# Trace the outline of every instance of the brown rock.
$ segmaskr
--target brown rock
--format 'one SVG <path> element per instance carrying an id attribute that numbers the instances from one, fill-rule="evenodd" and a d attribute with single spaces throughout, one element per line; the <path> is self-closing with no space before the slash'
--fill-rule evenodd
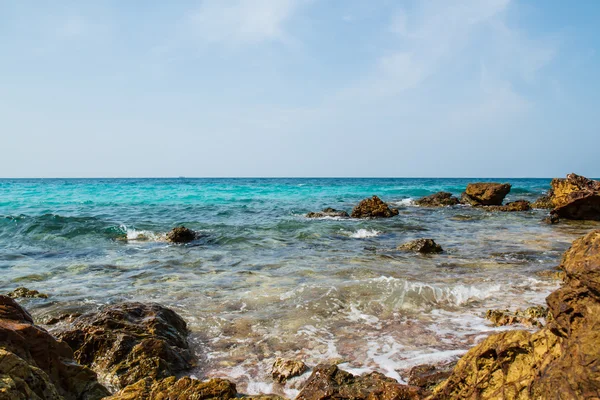
<path id="1" fill-rule="evenodd" d="M 391 208 L 377 196 L 373 196 L 372 198 L 368 198 L 363 200 L 352 210 L 351 217 L 354 218 L 387 218 L 395 216 L 399 214 L 399 210 Z"/>
<path id="2" fill-rule="evenodd" d="M 396 380 L 389 378 L 382 374 L 375 372 L 359 376 L 355 376 L 345 371 L 341 370 L 335 365 L 329 365 L 321 364 L 315 368 L 301 391 L 296 398 L 296 400 L 324 400 L 328 399 L 377 400 L 407 400 L 420 399 L 423 393 L 420 388 L 400 384 Z"/>
<path id="3" fill-rule="evenodd" d="M 507 183 L 503 184 L 491 182 L 481 182 L 477 183 L 469 183 L 465 191 L 462 195 L 462 201 L 473 206 L 488 205 L 501 205 L 505 197 L 510 191 L 511 185 Z"/>
<path id="4" fill-rule="evenodd" d="M 24 287 L 18 287 L 18 288 L 8 293 L 7 296 L 13 298 L 48 298 L 48 295 L 47 295 L 36 290 L 31 290 Z"/>
<path id="5" fill-rule="evenodd" d="M 198 237 L 195 232 L 183 226 L 182 226 L 171 229 L 171 231 L 167 233 L 166 237 L 167 241 L 174 243 L 187 243 L 194 240 Z"/>
<path id="6" fill-rule="evenodd" d="M 24 399 L 89 400 L 101 399 L 110 393 L 99 384 L 93 371 L 86 367 L 76 364 L 73 359 L 73 353 L 67 344 L 57 341 L 45 330 L 33 324 L 31 316 L 12 299 L 6 296 L 0 296 L 0 399 Z"/>
<path id="7" fill-rule="evenodd" d="M 75 359 L 82 364 L 87 365 L 98 372 L 101 379 L 106 385 L 120 389 L 143 378 L 161 379 L 173 375 L 192 366 L 193 356 L 188 346 L 187 337 L 188 331 L 185 321 L 173 311 L 157 304 L 125 303 L 105 307 L 98 312 L 79 316 L 68 329 L 58 333 L 58 337 L 70 345 L 75 351 Z"/>
<path id="8" fill-rule="evenodd" d="M 600 220 L 600 181 L 596 181 L 574 174 L 570 174 L 564 179 L 553 179 L 551 183 L 552 187 L 552 201 L 555 207 L 552 213 L 561 218 L 577 220 Z"/>
<path id="9" fill-rule="evenodd" d="M 427 364 L 415 366 L 409 371 L 408 382 L 409 385 L 419 387 L 427 391 L 431 390 L 441 382 L 449 377 L 456 363 L 450 363 L 443 365 L 437 365 Z"/>
<path id="10" fill-rule="evenodd" d="M 415 204 L 426 207 L 434 207 L 451 206 L 456 205 L 460 203 L 459 199 L 448 192 L 439 192 L 434 194 L 427 196 L 415 201 Z"/>
<path id="11" fill-rule="evenodd" d="M 417 252 L 424 254 L 439 253 L 443 252 L 443 248 L 432 239 L 428 239 L 420 238 L 422 239 L 417 239 L 404 244 L 398 247 L 398 250 L 404 251 Z"/>
<path id="12" fill-rule="evenodd" d="M 531 205 L 532 208 L 537 209 L 553 209 L 554 205 L 552 200 L 551 195 L 544 195 L 539 198 L 534 202 Z"/>
<path id="13" fill-rule="evenodd" d="M 516 311 L 512 312 L 508 310 L 488 310 L 486 313 L 485 318 L 491 321 L 496 326 L 502 326 L 520 324 L 528 326 L 540 327 L 544 326 L 541 320 L 548 317 L 547 308 L 540 306 L 532 306 L 523 311 L 518 309 Z"/>
<path id="14" fill-rule="evenodd" d="M 285 383 L 289 379 L 293 377 L 299 376 L 308 370 L 308 368 L 305 363 L 299 360 L 277 358 L 274 363 L 272 367 L 272 378 L 280 383 Z"/>
<path id="15" fill-rule="evenodd" d="M 529 201 L 523 200 L 519 200 L 507 203 L 506 205 L 496 206 L 484 206 L 485 209 L 491 211 L 509 212 L 522 211 L 527 211 L 531 210 L 531 206 Z"/>
<path id="16" fill-rule="evenodd" d="M 306 214 L 307 219 L 308 218 L 314 218 L 335 217 L 347 218 L 350 216 L 349 215 L 346 211 L 333 209 L 334 208 L 326 208 L 319 212 L 310 212 Z"/>
<path id="17" fill-rule="evenodd" d="M 560 218 L 556 215 L 555 214 L 551 214 L 543 219 L 541 221 L 547 224 L 557 224 L 560 222 Z"/>
<path id="18" fill-rule="evenodd" d="M 178 379 L 174 377 L 169 377 L 156 381 L 150 378 L 142 379 L 126 387 L 112 396 L 105 398 L 105 400 L 226 400 L 235 398 L 237 394 L 236 387 L 232 382 L 222 379 L 213 379 L 204 382 L 189 377 L 185 377 Z"/>

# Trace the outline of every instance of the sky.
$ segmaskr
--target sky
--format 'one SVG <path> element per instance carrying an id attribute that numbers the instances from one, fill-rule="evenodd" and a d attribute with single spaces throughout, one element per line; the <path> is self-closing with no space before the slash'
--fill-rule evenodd
<path id="1" fill-rule="evenodd" d="M 280 177 L 559 177 L 571 172 L 600 178 L 600 1 L 525 0 L 268 0 L 130 1 L 0 0 L 0 177 Z"/>

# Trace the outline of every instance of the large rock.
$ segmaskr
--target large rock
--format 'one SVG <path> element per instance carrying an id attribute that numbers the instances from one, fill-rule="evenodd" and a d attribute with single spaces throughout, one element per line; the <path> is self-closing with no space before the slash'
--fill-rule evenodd
<path id="1" fill-rule="evenodd" d="M 110 393 L 97 381 L 96 374 L 88 368 L 75 363 L 73 359 L 73 353 L 67 344 L 56 340 L 45 330 L 33 324 L 31 316 L 12 299 L 6 296 L 0 296 L 0 399 L 26 400 L 30 399 L 67 400 L 96 400 L 106 396 Z"/>
<path id="2" fill-rule="evenodd" d="M 570 174 L 564 179 L 553 179 L 551 183 L 552 188 L 551 195 L 552 202 L 555 207 L 552 213 L 562 218 L 577 220 L 600 220 L 600 181 L 596 181 L 574 174 Z"/>
<path id="3" fill-rule="evenodd" d="M 398 250 L 405 251 L 416 252 L 424 254 L 440 253 L 443 252 L 443 248 L 432 239 L 421 238 L 406 243 L 398 247 Z"/>
<path id="4" fill-rule="evenodd" d="M 194 241 L 197 237 L 196 232 L 183 226 L 182 226 L 171 229 L 171 231 L 167 233 L 166 238 L 168 242 L 175 243 L 186 243 Z"/>
<path id="5" fill-rule="evenodd" d="M 535 200 L 531 205 L 532 208 L 537 209 L 553 209 L 554 205 L 552 199 L 550 195 L 544 195 Z"/>
<path id="6" fill-rule="evenodd" d="M 501 205 L 505 197 L 510 191 L 511 185 L 507 183 L 504 184 L 491 182 L 480 182 L 478 183 L 469 183 L 461 198 L 463 202 L 474 206 L 489 205 Z"/>
<path id="7" fill-rule="evenodd" d="M 442 191 L 422 198 L 415 201 L 416 205 L 427 207 L 438 207 L 458 205 L 460 203 L 459 199 L 448 192 L 444 192 Z"/>
<path id="8" fill-rule="evenodd" d="M 517 201 L 510 202 L 504 205 L 494 206 L 484 206 L 484 208 L 490 211 L 510 212 L 521 211 L 527 211 L 531 210 L 531 205 L 529 201 L 525 200 L 515 200 Z"/>
<path id="9" fill-rule="evenodd" d="M 77 361 L 94 369 L 106 385 L 119 389 L 134 383 L 143 378 L 159 379 L 167 377 L 189 368 L 193 365 L 193 356 L 188 346 L 187 337 L 188 331 L 185 321 L 173 311 L 157 304 L 123 303 L 104 307 L 100 312 L 85 314 L 77 318 L 67 330 L 58 333 L 58 337 L 70 345 L 75 351 L 74 355 Z"/>
<path id="10" fill-rule="evenodd" d="M 341 370 L 335 365 L 322 365 L 316 367 L 313 372 L 296 398 L 296 400 L 324 400 L 328 399 L 377 400 L 412 400 L 420 399 L 423 392 L 418 388 L 401 384 L 395 380 L 384 375 L 376 372 L 355 376 L 348 372 Z"/>
<path id="11" fill-rule="evenodd" d="M 272 367 L 272 375 L 273 379 L 280 383 L 285 383 L 289 379 L 301 375 L 308 370 L 308 368 L 305 363 L 300 360 L 277 358 L 274 363 Z"/>
<path id="12" fill-rule="evenodd" d="M 310 212 L 306 214 L 307 219 L 308 218 L 320 218 L 329 217 L 348 218 L 349 214 L 345 211 L 341 210 L 338 210 L 328 207 L 319 212 Z"/>
<path id="13" fill-rule="evenodd" d="M 600 308 L 600 231 L 594 231 L 576 240 L 563 257 L 562 264 L 566 276 L 564 285 L 549 296 L 547 302 L 553 319 L 542 329 L 534 333 L 521 330 L 509 331 L 491 336 L 465 354 L 459 361 L 450 378 L 435 389 L 432 399 L 474 398 L 481 399 L 587 399 L 600 397 Z"/>
<path id="14" fill-rule="evenodd" d="M 185 377 L 178 379 L 174 377 L 170 377 L 156 381 L 150 378 L 142 379 L 135 383 L 128 386 L 104 400 L 163 400 L 175 399 L 184 400 L 226 400 L 236 398 L 237 393 L 235 384 L 229 381 L 222 379 L 212 379 L 208 381 L 201 381 L 189 377 Z"/>
<path id="15" fill-rule="evenodd" d="M 399 210 L 391 208 L 377 196 L 373 196 L 372 198 L 368 198 L 363 200 L 352 210 L 351 217 L 354 218 L 387 218 L 395 216 L 399 214 Z"/>

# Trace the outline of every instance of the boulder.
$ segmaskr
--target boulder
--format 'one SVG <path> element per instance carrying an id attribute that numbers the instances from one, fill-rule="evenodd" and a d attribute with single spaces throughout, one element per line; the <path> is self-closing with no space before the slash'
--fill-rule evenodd
<path id="1" fill-rule="evenodd" d="M 377 196 L 373 196 L 372 198 L 368 198 L 363 200 L 352 210 L 351 217 L 354 218 L 387 218 L 395 216 L 399 214 L 399 210 L 391 208 Z"/>
<path id="2" fill-rule="evenodd" d="M 36 290 L 31 290 L 24 287 L 19 287 L 14 290 L 8 293 L 7 294 L 8 297 L 15 298 L 44 298 L 45 300 L 49 296 Z"/>
<path id="3" fill-rule="evenodd" d="M 320 400 L 333 399 L 372 400 L 411 400 L 421 399 L 424 392 L 419 388 L 401 384 L 395 380 L 377 372 L 370 373 L 359 376 L 352 375 L 351 373 L 341 370 L 335 365 L 329 365 L 321 364 L 316 367 L 295 400 Z"/>
<path id="4" fill-rule="evenodd" d="M 494 326 L 502 326 L 520 324 L 528 326 L 540 327 L 544 326 L 541 320 L 548 317 L 548 313 L 547 308 L 540 306 L 534 306 L 523 310 L 517 309 L 516 311 L 512 312 L 508 310 L 488 310 L 486 313 L 485 318 L 491 321 Z"/>
<path id="5" fill-rule="evenodd" d="M 536 201 L 531 204 L 531 207 L 535 209 L 553 209 L 554 205 L 552 199 L 550 195 L 546 195 L 539 197 Z"/>
<path id="6" fill-rule="evenodd" d="M 196 240 L 197 236 L 195 232 L 183 226 L 182 226 L 171 229 L 173 230 L 167 233 L 166 238 L 168 242 L 175 243 L 186 243 Z"/>
<path id="7" fill-rule="evenodd" d="M 600 181 L 596 181 L 574 174 L 570 174 L 564 179 L 553 179 L 551 183 L 552 189 L 552 201 L 555 209 L 551 212 L 561 218 L 577 220 L 600 220 Z"/>
<path id="8" fill-rule="evenodd" d="M 101 399 L 109 394 L 108 390 L 98 383 L 96 374 L 88 368 L 74 363 L 72 349 L 65 343 L 58 341 L 44 329 L 35 325 L 29 313 L 9 297 L 0 295 L 0 399 L 92 400 Z"/>
<path id="9" fill-rule="evenodd" d="M 522 330 L 508 331 L 491 336 L 467 352 L 458 362 L 451 376 L 444 382 L 435 388 L 432 399 L 464 398 L 491 399 L 544 399 L 548 398 L 583 399 L 600 397 L 600 300 L 600 231 L 594 231 L 576 240 L 563 257 L 561 267 L 565 272 L 565 284 L 546 299 L 552 318 L 545 327 L 534 333 Z"/>
<path id="10" fill-rule="evenodd" d="M 158 400 L 162 399 L 166 400 L 170 399 L 193 400 L 226 400 L 236 398 L 237 393 L 235 384 L 225 379 L 212 379 L 208 381 L 201 381 L 189 377 L 185 377 L 178 379 L 174 377 L 168 377 L 160 380 L 155 380 L 148 378 L 142 379 L 126 387 L 112 396 L 106 398 L 105 400 Z"/>
<path id="11" fill-rule="evenodd" d="M 493 182 L 480 182 L 478 183 L 469 183 L 465 191 L 462 195 L 461 200 L 465 203 L 475 206 L 488 205 L 501 205 L 505 197 L 510 191 L 511 185 L 507 183 L 502 184 Z"/>
<path id="12" fill-rule="evenodd" d="M 424 254 L 439 253 L 443 252 L 443 248 L 432 239 L 427 239 L 421 238 L 406 243 L 398 247 L 398 250 L 405 251 L 416 252 Z"/>
<path id="13" fill-rule="evenodd" d="M 442 191 L 422 198 L 415 201 L 415 204 L 420 206 L 427 207 L 435 207 L 452 206 L 456 205 L 460 203 L 459 199 L 448 192 L 444 192 Z"/>
<path id="14" fill-rule="evenodd" d="M 429 364 L 419 365 L 410 369 L 408 376 L 408 385 L 419 387 L 426 391 L 430 391 L 441 382 L 449 377 L 456 363 L 450 363 L 437 365 Z"/>
<path id="15" fill-rule="evenodd" d="M 522 211 L 527 211 L 531 210 L 531 206 L 529 201 L 525 200 L 515 200 L 517 201 L 506 203 L 508 204 L 497 206 L 484 206 L 485 209 L 491 211 L 509 212 Z"/>
<path id="16" fill-rule="evenodd" d="M 346 211 L 333 209 L 334 208 L 326 208 L 319 212 L 310 212 L 306 214 L 306 218 L 314 218 L 335 217 L 347 218 L 350 216 L 349 215 Z"/>
<path id="17" fill-rule="evenodd" d="M 134 383 L 143 378 L 160 379 L 170 376 L 193 366 L 193 356 L 187 341 L 188 330 L 185 321 L 173 311 L 157 304 L 123 303 L 104 307 L 98 312 L 85 314 L 75 319 L 69 328 L 58 333 L 58 337 L 74 349 L 75 359 L 80 363 L 89 366 L 96 371 L 105 385 L 119 389 Z"/>
<path id="18" fill-rule="evenodd" d="M 305 363 L 299 360 L 277 358 L 274 363 L 272 367 L 272 376 L 274 380 L 280 383 L 285 383 L 289 379 L 293 377 L 299 376 L 308 370 L 308 368 Z"/>

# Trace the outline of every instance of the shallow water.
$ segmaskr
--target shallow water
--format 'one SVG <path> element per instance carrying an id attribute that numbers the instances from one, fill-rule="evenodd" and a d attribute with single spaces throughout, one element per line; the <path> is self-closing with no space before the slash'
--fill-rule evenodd
<path id="1" fill-rule="evenodd" d="M 342 361 L 345 369 L 358 372 L 376 369 L 402 381 L 406 368 L 421 363 L 454 359 L 487 334 L 503 328 L 492 328 L 482 316 L 488 308 L 520 308 L 542 303 L 558 283 L 536 273 L 555 267 L 573 239 L 600 225 L 596 223 L 542 224 L 545 211 L 494 213 L 468 207 L 429 209 L 414 206 L 410 200 L 445 189 L 458 195 L 472 179 L 164 179 L 58 180 L 0 180 L 0 293 L 22 285 L 50 294 L 50 299 L 21 300 L 37 319 L 69 310 L 87 310 L 108 303 L 126 300 L 155 301 L 173 308 L 190 323 L 193 346 L 201 360 L 194 374 L 199 377 L 221 376 L 235 380 L 241 392 L 279 392 L 293 397 L 301 380 L 292 381 L 284 388 L 272 385 L 269 368 L 276 356 L 298 357 L 313 366 L 322 361 Z M 306 219 L 302 215 L 328 206 L 349 211 L 361 199 L 375 194 L 401 209 L 398 217 L 380 220 Z M 549 179 L 501 179 L 514 185 L 508 200 L 537 198 L 549 188 Z M 433 237 L 446 251 L 433 257 L 396 252 L 397 245 L 418 237 Z M 169 245 L 160 237 L 179 223 L 204 234 L 191 245 Z"/>

